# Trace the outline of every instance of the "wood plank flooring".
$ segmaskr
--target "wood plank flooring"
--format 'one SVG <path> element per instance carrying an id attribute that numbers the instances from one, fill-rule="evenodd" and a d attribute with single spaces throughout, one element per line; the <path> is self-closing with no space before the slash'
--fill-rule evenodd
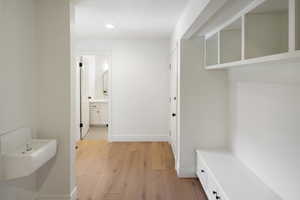
<path id="1" fill-rule="evenodd" d="M 181 179 L 177 178 L 174 168 L 174 160 L 171 151 L 170 145 L 167 143 L 152 142 L 146 143 L 109 143 L 104 140 L 86 140 L 78 143 L 78 147 L 76 160 L 78 193 L 79 200 L 206 200 L 204 192 L 200 184 L 197 179 Z"/>

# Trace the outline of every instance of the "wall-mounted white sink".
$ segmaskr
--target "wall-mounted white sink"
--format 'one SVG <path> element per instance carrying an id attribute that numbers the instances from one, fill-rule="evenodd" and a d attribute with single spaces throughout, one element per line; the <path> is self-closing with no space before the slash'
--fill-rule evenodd
<path id="1" fill-rule="evenodd" d="M 3 158 L 3 164 L 4 162 L 3 171 L 4 179 L 13 179 L 30 175 L 38 169 L 49 160 L 56 154 L 56 140 L 35 140 L 34 138 L 29 146 L 20 147 L 11 152 L 9 152 L 2 154 Z"/>
<path id="2" fill-rule="evenodd" d="M 1 150 L 2 162 L 1 166 L 2 170 L 2 177 L 6 180 L 13 179 L 30 175 L 38 169 L 48 161 L 55 156 L 57 149 L 57 144 L 56 140 L 47 140 L 31 139 L 30 132 L 27 128 L 22 130 L 19 130 L 11 134 L 12 135 L 8 134 L 2 137 L 1 138 Z M 10 142 L 13 145 L 9 145 Z"/>

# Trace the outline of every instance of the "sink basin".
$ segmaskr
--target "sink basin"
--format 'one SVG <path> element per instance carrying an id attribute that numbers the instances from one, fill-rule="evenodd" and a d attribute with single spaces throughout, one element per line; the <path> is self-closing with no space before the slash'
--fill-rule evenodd
<path id="1" fill-rule="evenodd" d="M 9 180 L 27 176 L 33 173 L 48 161 L 55 156 L 57 149 L 57 144 L 56 140 L 32 139 L 31 134 L 31 130 L 28 128 L 21 128 L 1 136 L 0 137 L 1 157 L 0 164 L 0 179 Z"/>
<path id="2" fill-rule="evenodd" d="M 10 151 L 11 152 L 6 152 L 2 154 L 3 168 L 3 175 L 5 180 L 13 179 L 30 175 L 38 169 L 48 161 L 55 156 L 57 148 L 56 140 L 42 140 L 32 139 L 29 145 L 24 145 Z"/>

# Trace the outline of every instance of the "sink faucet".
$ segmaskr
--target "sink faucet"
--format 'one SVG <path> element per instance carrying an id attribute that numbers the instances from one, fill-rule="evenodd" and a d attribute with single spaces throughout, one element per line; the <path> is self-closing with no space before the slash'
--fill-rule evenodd
<path id="1" fill-rule="evenodd" d="M 27 143 L 26 146 L 26 151 L 31 151 L 32 149 L 31 145 Z"/>

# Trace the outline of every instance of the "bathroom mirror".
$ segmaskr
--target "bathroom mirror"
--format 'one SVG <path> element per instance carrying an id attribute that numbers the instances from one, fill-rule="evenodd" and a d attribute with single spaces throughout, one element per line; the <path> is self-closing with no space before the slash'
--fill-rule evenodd
<path id="1" fill-rule="evenodd" d="M 108 86 L 109 80 L 109 76 L 110 60 L 110 56 L 106 54 L 99 54 L 97 55 L 82 55 L 85 59 L 87 64 L 86 65 L 87 69 L 86 70 L 88 74 L 87 81 L 88 96 L 90 97 L 90 100 L 102 100 L 107 99 L 109 95 Z"/>

